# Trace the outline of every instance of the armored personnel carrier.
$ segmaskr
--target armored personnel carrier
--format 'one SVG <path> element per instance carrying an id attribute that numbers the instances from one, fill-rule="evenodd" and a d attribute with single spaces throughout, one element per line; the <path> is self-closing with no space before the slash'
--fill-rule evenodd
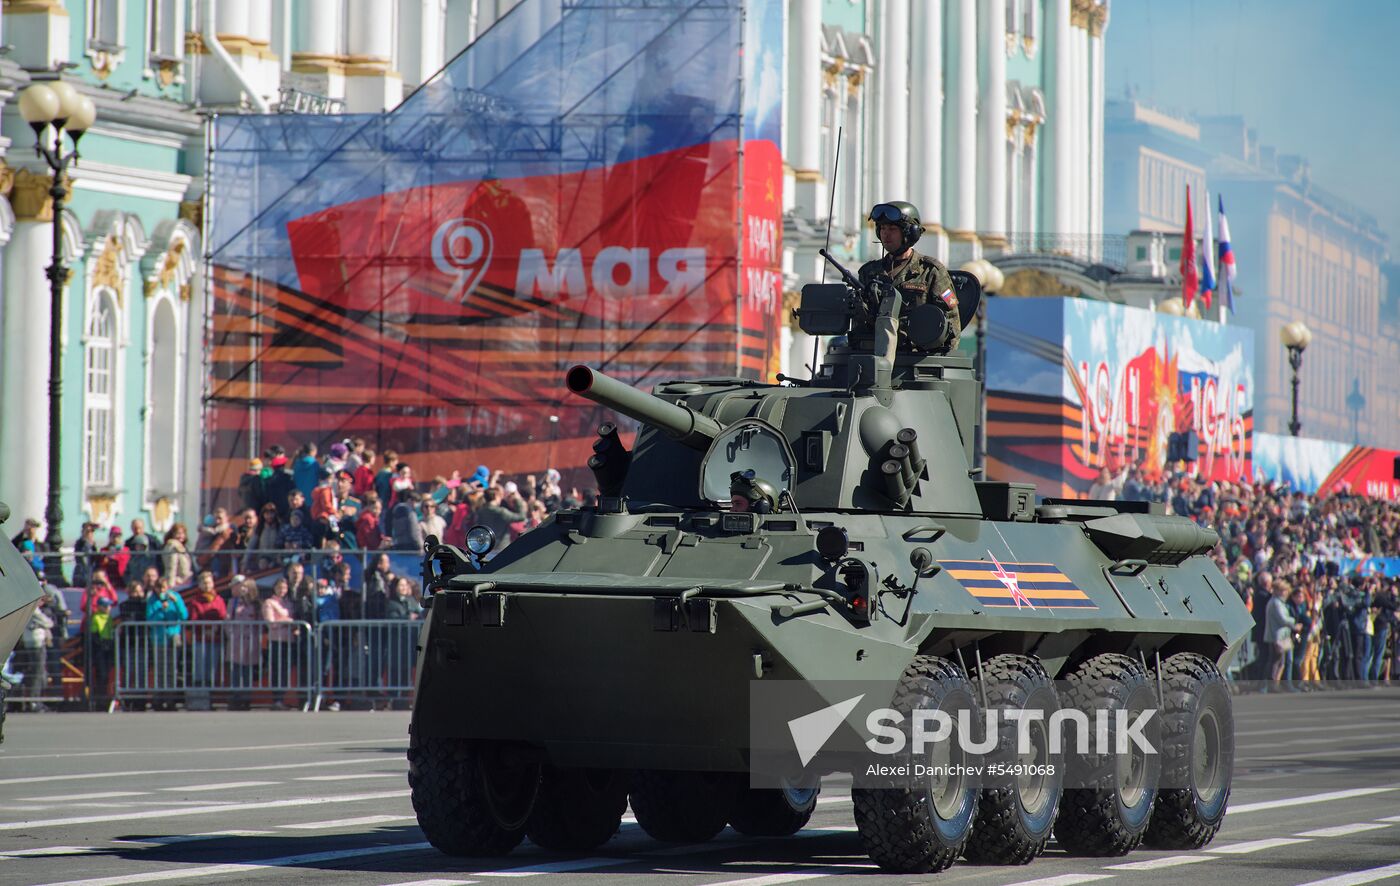
<path id="1" fill-rule="evenodd" d="M 768 744 L 799 743 L 781 727 L 757 738 L 760 689 L 803 687 L 839 735 L 865 735 L 872 704 L 911 714 L 932 710 L 1155 713 L 1150 751 L 1062 745 L 1052 718 L 1020 734 L 996 724 L 984 767 L 940 765 L 899 785 L 854 784 L 851 801 L 864 848 L 883 869 L 900 872 L 937 872 L 959 858 L 1020 865 L 1040 855 L 1051 835 L 1071 853 L 1121 856 L 1141 844 L 1181 849 L 1205 846 L 1220 828 L 1230 792 L 1233 741 L 1231 701 L 1220 672 L 1252 623 L 1238 597 L 1206 555 L 1218 538 L 1190 521 L 1135 502 L 1042 500 L 1028 484 L 982 481 L 971 466 L 980 392 L 970 359 L 939 354 L 949 337 L 947 312 L 935 304 L 904 311 L 898 290 L 864 291 L 848 273 L 846 283 L 805 287 L 798 318 L 807 333 L 837 337 L 812 378 L 769 384 L 734 378 L 677 379 L 641 392 L 585 365 L 567 371 L 567 389 L 641 423 L 630 451 L 610 420 L 602 424 L 590 463 L 601 494 L 597 506 L 562 511 L 491 559 L 495 541 L 486 526 L 471 529 L 466 552 L 428 539 L 423 572 L 430 608 L 422 630 L 409 756 L 412 798 L 423 832 L 444 853 L 467 856 L 504 854 L 526 837 L 548 849 L 585 852 L 612 837 L 629 802 L 640 828 L 662 841 L 706 841 L 728 825 L 747 835 L 779 836 L 798 832 L 813 813 L 822 776 L 841 767 L 797 748 L 797 762 L 767 783 L 753 772 Z M 969 763 L 971 751 L 946 741 L 904 751 L 903 763 Z M 982 295 L 975 277 L 954 273 L 963 323 L 969 322 Z M 871 688 L 850 699 L 852 680 Z"/>
<path id="2" fill-rule="evenodd" d="M 0 532 L 0 665 L 6 660 L 17 644 L 44 592 L 33 571 L 11 542 L 8 533 Z M 0 678 L 0 742 L 2 742 L 5 714 L 5 698 L 10 687 Z M 4 526 L 10 515 L 9 506 L 0 501 L 0 527 Z"/>

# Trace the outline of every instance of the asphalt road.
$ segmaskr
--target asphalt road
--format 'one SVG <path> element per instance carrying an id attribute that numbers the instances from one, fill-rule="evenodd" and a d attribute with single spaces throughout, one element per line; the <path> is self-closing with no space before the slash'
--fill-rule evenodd
<path id="1" fill-rule="evenodd" d="M 1250 884 L 1357 884 L 1400 880 L 1400 689 L 1237 698 L 1240 757 L 1229 816 L 1216 842 L 1203 851 L 1178 853 L 1139 851 L 1118 859 L 1072 859 L 1052 845 L 1046 855 L 1025 868 L 959 865 L 938 876 L 899 877 L 880 874 L 861 851 L 845 786 L 829 779 L 810 827 L 794 838 L 749 840 L 727 830 L 711 843 L 683 846 L 655 844 L 628 819 L 611 843 L 585 857 L 551 857 L 526 843 L 507 858 L 471 862 L 447 858 L 425 844 L 414 820 L 405 779 L 407 713 L 327 712 L 12 714 L 0 758 L 0 884 L 297 883 L 494 886 L 523 876 L 601 886 L 765 886 L 811 880 L 856 882 L 1063 886 L 1116 879 L 1108 886 L 1152 886 L 1188 880 Z"/>

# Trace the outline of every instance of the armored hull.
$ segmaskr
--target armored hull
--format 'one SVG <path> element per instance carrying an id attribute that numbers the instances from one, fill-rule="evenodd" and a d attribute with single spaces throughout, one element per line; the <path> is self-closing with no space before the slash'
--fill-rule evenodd
<path id="1" fill-rule="evenodd" d="M 595 507 L 562 511 L 487 562 L 495 540 L 484 526 L 468 533 L 469 554 L 429 538 L 423 568 L 430 609 L 421 633 L 409 779 L 423 832 L 442 850 L 467 855 L 505 852 L 526 836 L 546 848 L 585 851 L 610 838 L 628 799 L 643 829 L 662 840 L 705 840 L 728 824 L 751 835 L 793 833 L 811 816 L 818 777 L 848 764 L 801 752 L 774 788 L 751 782 L 761 744 L 799 721 L 762 731 L 764 686 L 798 685 L 813 709 L 838 711 L 834 730 L 859 735 L 872 705 L 888 707 L 907 725 L 929 711 L 1004 712 L 1036 721 L 1061 713 L 1161 714 L 1150 751 L 1060 751 L 1059 725 L 1040 728 L 1025 746 L 998 726 L 988 760 L 1039 776 L 976 783 L 956 778 L 854 790 L 856 822 L 872 858 L 889 871 L 932 872 L 963 855 L 983 861 L 1024 864 L 1042 851 L 1052 830 L 1063 847 L 1088 854 L 1121 855 L 1145 840 L 1169 848 L 1200 848 L 1218 831 L 1228 799 L 1233 740 L 1229 695 L 1220 674 L 1253 622 L 1209 556 L 1216 533 L 1139 503 L 1038 500 L 1031 485 L 977 481 L 971 465 L 979 396 L 969 360 L 896 348 L 899 293 L 883 297 L 872 336 L 833 347 L 814 378 L 773 385 L 732 378 L 665 381 L 647 395 L 582 365 L 567 372 L 568 389 L 642 424 L 629 451 L 611 421 L 602 424 L 591 461 L 601 495 Z M 800 313 L 809 333 L 842 336 L 867 302 L 839 285 L 807 287 Z M 927 304 L 908 316 L 907 338 L 935 350 L 948 336 L 947 321 Z M 974 280 L 955 274 L 960 308 L 972 312 L 980 296 Z M 932 752 L 943 762 L 968 759 L 957 742 L 945 741 Z M 876 687 L 847 698 L 850 682 Z"/>

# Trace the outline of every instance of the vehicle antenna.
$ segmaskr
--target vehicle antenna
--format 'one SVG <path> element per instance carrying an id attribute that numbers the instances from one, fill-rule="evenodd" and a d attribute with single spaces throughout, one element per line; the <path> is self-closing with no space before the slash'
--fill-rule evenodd
<path id="1" fill-rule="evenodd" d="M 829 184 L 828 221 L 826 231 L 824 251 L 829 251 L 834 207 L 834 200 L 844 126 L 838 126 L 838 133 L 833 165 L 833 169 Z M 814 380 L 819 362 L 820 336 L 814 336 L 814 350 L 812 363 L 809 369 Z M 826 283 L 826 262 L 822 264 L 822 284 Z"/>

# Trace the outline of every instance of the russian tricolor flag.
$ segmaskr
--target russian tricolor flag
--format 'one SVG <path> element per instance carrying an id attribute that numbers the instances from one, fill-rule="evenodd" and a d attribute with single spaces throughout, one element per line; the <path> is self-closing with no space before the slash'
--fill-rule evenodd
<path id="1" fill-rule="evenodd" d="M 1200 257 L 1201 266 L 1199 288 L 1204 307 L 1208 310 L 1212 305 L 1212 296 L 1216 289 L 1215 262 L 1215 256 L 1212 243 L 1213 235 L 1212 219 L 1209 210 L 1209 194 L 1208 189 L 1205 194 L 1205 226 Z"/>
<path id="2" fill-rule="evenodd" d="M 1220 276 L 1223 286 L 1226 307 L 1233 313 L 1233 284 L 1236 272 L 1236 263 L 1230 240 L 1226 215 L 1222 197 L 1218 197 L 1219 225 L 1218 249 Z"/>

